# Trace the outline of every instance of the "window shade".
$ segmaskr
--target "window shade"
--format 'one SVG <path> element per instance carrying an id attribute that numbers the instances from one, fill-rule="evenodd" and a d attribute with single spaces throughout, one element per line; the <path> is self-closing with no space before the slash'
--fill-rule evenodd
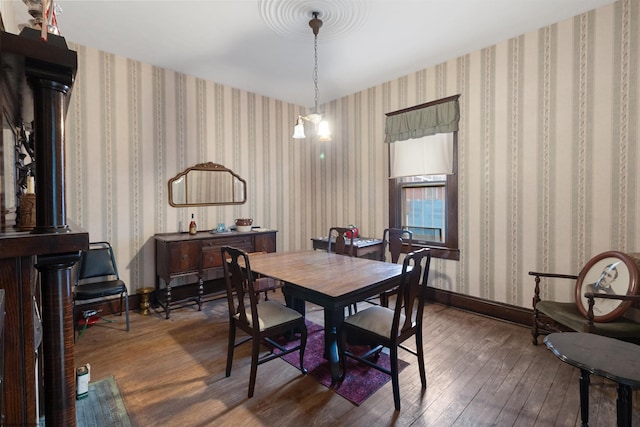
<path id="1" fill-rule="evenodd" d="M 453 133 L 439 133 L 434 135 L 426 136 L 419 138 L 400 141 L 390 144 L 390 157 L 391 161 L 390 178 L 395 178 L 407 176 L 443 174 L 453 174 Z"/>

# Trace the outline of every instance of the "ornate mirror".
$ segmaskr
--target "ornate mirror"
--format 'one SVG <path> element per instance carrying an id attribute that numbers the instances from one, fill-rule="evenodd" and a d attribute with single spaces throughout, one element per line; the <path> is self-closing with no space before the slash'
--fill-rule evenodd
<path id="1" fill-rule="evenodd" d="M 218 205 L 242 204 L 246 202 L 246 181 L 229 169 L 219 164 L 209 162 L 198 164 L 188 168 L 168 181 L 169 199 L 169 205 L 176 207 Z"/>

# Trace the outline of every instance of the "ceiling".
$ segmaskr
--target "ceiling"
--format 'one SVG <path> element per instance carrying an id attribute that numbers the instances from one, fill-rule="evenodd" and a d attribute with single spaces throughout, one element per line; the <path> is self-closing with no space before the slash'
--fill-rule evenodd
<path id="1" fill-rule="evenodd" d="M 610 0 L 253 0 L 158 0 L 154 1 L 116 0 L 58 0 L 57 22 L 61 34 L 66 40 L 150 64 L 303 106 L 314 106 L 313 70 L 314 62 L 313 32 L 307 24 L 315 10 L 325 23 L 318 34 L 318 68 L 319 104 L 325 103 L 548 25 L 614 2 Z M 25 23 L 30 17 L 22 1 L 15 1 L 16 22 Z"/>

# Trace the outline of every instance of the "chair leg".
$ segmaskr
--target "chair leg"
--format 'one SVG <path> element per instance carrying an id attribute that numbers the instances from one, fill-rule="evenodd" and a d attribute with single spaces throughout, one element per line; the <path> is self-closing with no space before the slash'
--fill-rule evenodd
<path id="1" fill-rule="evenodd" d="M 384 307 L 389 307 L 389 299 L 387 293 L 381 293 L 380 296 L 380 305 Z"/>
<path id="2" fill-rule="evenodd" d="M 304 322 L 302 322 L 300 327 L 301 331 L 300 348 L 299 352 L 300 360 L 300 368 L 303 374 L 307 374 L 307 370 L 308 369 L 304 368 L 304 355 L 306 347 L 307 339 L 307 330 L 306 326 Z"/>
<path id="3" fill-rule="evenodd" d="M 230 376 L 232 366 L 234 350 L 235 346 L 235 338 L 236 328 L 234 323 L 230 321 L 229 328 L 228 349 L 226 369 L 225 373 L 226 377 Z"/>
<path id="4" fill-rule="evenodd" d="M 539 320 L 539 313 L 534 307 L 534 313 L 532 317 L 532 322 L 533 320 L 531 333 L 532 335 L 532 341 L 533 345 L 538 345 L 538 337 L 540 336 L 538 324 Z"/>
<path id="5" fill-rule="evenodd" d="M 355 303 L 353 304 L 348 306 L 348 315 L 350 316 L 357 312 L 357 303 Z"/>
<path id="6" fill-rule="evenodd" d="M 125 296 L 125 307 L 126 327 L 126 331 L 129 332 L 130 331 L 129 314 L 129 308 L 128 293 L 126 293 Z"/>
<path id="7" fill-rule="evenodd" d="M 398 360 L 398 347 L 393 345 L 390 349 L 390 362 L 392 385 L 395 409 L 398 411 L 400 410 L 400 398 L 399 383 Z"/>
<path id="8" fill-rule="evenodd" d="M 418 364 L 421 381 L 422 387 L 424 390 L 426 387 L 426 377 L 424 357 L 423 343 L 421 329 L 421 324 L 416 332 L 416 353 L 418 360 Z"/>
<path id="9" fill-rule="evenodd" d="M 250 374 L 250 380 L 249 384 L 248 397 L 251 398 L 254 393 L 255 384 L 256 380 L 257 372 L 258 359 L 260 346 L 260 341 L 254 336 L 252 340 L 252 352 Z"/>

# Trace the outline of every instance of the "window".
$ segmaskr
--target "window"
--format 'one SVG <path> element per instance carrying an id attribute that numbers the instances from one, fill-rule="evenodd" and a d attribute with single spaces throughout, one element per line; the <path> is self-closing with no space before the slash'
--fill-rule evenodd
<path id="1" fill-rule="evenodd" d="M 454 173 L 450 175 L 426 175 L 389 179 L 389 227 L 407 229 L 413 232 L 414 246 L 424 246 L 432 248 L 432 256 L 442 258 L 459 260 L 458 242 L 457 163 L 457 131 L 454 136 Z"/>
<path id="2" fill-rule="evenodd" d="M 457 118 L 455 127 L 449 130 L 452 142 L 453 149 L 451 173 L 445 175 L 440 173 L 405 176 L 389 179 L 389 227 L 400 228 L 412 231 L 414 246 L 422 246 L 431 248 L 433 257 L 459 260 L 458 235 L 457 133 Z M 456 102 L 456 109 L 458 96 L 455 96 L 398 112 L 389 115 L 426 108 L 448 102 Z M 393 176 L 392 155 L 389 147 L 389 163 L 390 176 Z M 402 139 L 394 139 L 387 134 L 388 142 Z M 443 133 L 438 129 L 435 133 Z M 409 132 L 403 129 L 404 134 Z"/>
<path id="3" fill-rule="evenodd" d="M 401 198 L 402 202 L 401 221 L 401 228 L 409 230 L 413 233 L 413 239 L 421 243 L 436 242 L 443 243 L 446 236 L 445 232 L 446 204 L 446 175 L 427 175 L 425 176 L 414 176 L 401 179 Z"/>

